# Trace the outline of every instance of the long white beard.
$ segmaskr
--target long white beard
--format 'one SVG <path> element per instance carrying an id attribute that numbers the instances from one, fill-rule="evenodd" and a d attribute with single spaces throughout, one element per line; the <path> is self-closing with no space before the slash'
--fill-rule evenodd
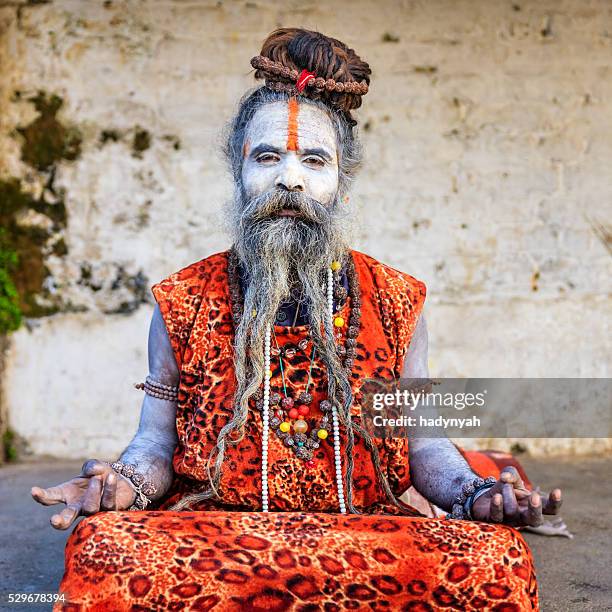
<path id="1" fill-rule="evenodd" d="M 279 306 L 290 296 L 291 289 L 297 284 L 308 302 L 309 321 L 317 352 L 327 364 L 329 376 L 343 376 L 342 368 L 334 349 L 326 289 L 327 271 L 332 260 L 341 261 L 347 254 L 351 227 L 346 212 L 336 199 L 328 207 L 299 192 L 276 189 L 255 198 L 247 199 L 241 192 L 236 196 L 227 212 L 227 221 L 231 228 L 235 250 L 247 277 L 244 298 L 244 313 L 235 335 L 235 366 L 237 385 L 235 408 L 239 422 L 246 420 L 247 401 L 259 387 L 263 379 L 264 337 L 268 326 L 273 326 Z M 296 210 L 300 216 L 280 217 L 275 214 L 285 208 Z M 325 326 L 329 325 L 330 337 L 326 339 Z M 256 317 L 247 315 L 256 311 Z"/>

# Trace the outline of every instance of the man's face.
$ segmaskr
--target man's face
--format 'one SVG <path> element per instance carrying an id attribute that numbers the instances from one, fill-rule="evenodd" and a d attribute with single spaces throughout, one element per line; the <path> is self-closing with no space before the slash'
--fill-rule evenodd
<path id="1" fill-rule="evenodd" d="M 300 104 L 293 98 L 286 102 L 282 101 L 266 104 L 256 112 L 248 125 L 243 148 L 242 182 L 247 198 L 253 198 L 275 189 L 284 189 L 302 193 L 327 206 L 332 202 L 338 189 L 338 166 L 336 137 L 331 120 L 325 112 L 309 104 Z M 286 216 L 293 215 L 293 211 L 288 210 L 279 214 Z"/>

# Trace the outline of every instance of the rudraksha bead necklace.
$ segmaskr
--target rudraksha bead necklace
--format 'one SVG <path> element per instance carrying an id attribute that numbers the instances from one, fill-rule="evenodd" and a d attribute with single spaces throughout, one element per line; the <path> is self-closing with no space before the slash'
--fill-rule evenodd
<path id="1" fill-rule="evenodd" d="M 264 377 L 261 408 L 263 429 L 262 434 L 262 510 L 267 512 L 269 508 L 268 487 L 268 454 L 269 428 L 274 422 L 270 417 L 271 400 L 281 399 L 270 394 L 271 362 L 271 346 L 272 328 L 268 324 L 264 341 L 264 371 L 269 374 Z M 358 280 L 351 257 L 347 256 L 347 272 L 351 310 L 348 323 L 346 346 L 337 343 L 337 351 L 349 380 L 355 358 L 357 338 L 359 332 L 361 312 L 361 305 Z M 332 418 L 335 466 L 340 512 L 346 513 L 344 494 L 338 415 L 336 405 L 328 400 L 324 400 L 319 404 L 325 418 L 330 413 Z M 334 261 L 327 270 L 327 294 L 328 308 L 336 334 L 337 342 L 342 338 L 342 329 L 346 323 L 342 316 L 334 314 L 334 297 L 342 299 L 341 293 L 346 291 L 341 285 L 338 292 L 340 262 Z M 228 279 L 232 312 L 236 326 L 240 322 L 244 307 L 238 272 L 239 260 L 233 247 L 229 252 L 228 267 Z M 323 428 L 312 428 L 310 438 L 298 436 L 296 441 L 296 434 L 305 434 L 305 431 L 295 431 L 295 423 L 293 437 L 296 454 L 306 461 L 311 461 L 312 448 L 307 448 L 308 439 L 317 444 L 328 436 L 322 437 L 319 433 Z M 288 434 L 292 424 L 285 420 L 279 420 L 278 427 L 279 434 Z M 310 454 L 302 451 L 298 454 L 297 449 L 309 450 Z M 298 446 L 295 442 L 303 442 L 303 446 Z M 304 425 L 299 425 L 297 429 L 302 429 Z M 314 358 L 314 349 L 310 364 Z"/>

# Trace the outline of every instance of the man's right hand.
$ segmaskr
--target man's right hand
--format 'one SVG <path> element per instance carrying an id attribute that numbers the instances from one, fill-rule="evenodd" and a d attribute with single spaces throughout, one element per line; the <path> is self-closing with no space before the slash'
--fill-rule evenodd
<path id="1" fill-rule="evenodd" d="M 56 486 L 45 489 L 38 487 L 31 488 L 31 496 L 38 502 L 47 506 L 62 503 L 66 504 L 66 508 L 51 517 L 50 521 L 53 528 L 65 530 L 69 528 L 80 515 L 89 516 L 100 511 L 117 510 L 125 510 L 133 504 L 136 497 L 135 489 L 131 482 L 123 476 L 117 473 L 106 463 L 92 458 L 83 464 L 81 474 L 77 477 Z"/>

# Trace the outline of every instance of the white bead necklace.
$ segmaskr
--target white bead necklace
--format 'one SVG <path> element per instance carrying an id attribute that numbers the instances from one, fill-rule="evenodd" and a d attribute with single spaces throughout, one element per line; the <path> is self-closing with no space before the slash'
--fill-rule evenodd
<path id="1" fill-rule="evenodd" d="M 268 465 L 269 419 L 270 378 L 268 374 L 270 370 L 271 326 L 267 325 L 264 343 L 264 379 L 262 417 L 263 424 L 262 439 L 262 512 L 269 512 Z M 344 494 L 339 426 L 337 407 L 332 405 L 333 434 L 336 480 L 340 512 L 346 514 L 346 506 Z M 327 297 L 329 312 L 333 320 L 333 270 L 328 267 L 327 288 Z"/>

